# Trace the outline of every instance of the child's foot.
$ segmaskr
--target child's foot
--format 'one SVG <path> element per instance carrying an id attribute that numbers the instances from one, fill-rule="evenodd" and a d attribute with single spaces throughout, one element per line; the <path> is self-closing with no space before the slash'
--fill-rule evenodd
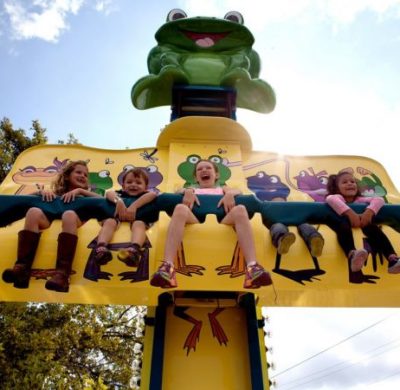
<path id="1" fill-rule="evenodd" d="M 352 272 L 356 272 L 361 270 L 364 265 L 366 260 L 368 256 L 368 252 L 364 249 L 359 249 L 361 250 L 354 250 L 350 252 L 350 257 L 349 255 L 350 261 L 350 267 Z"/>
<path id="2" fill-rule="evenodd" d="M 388 273 L 391 274 L 395 274 L 400 273 L 400 258 L 396 256 L 390 256 L 389 258 Z"/>
<path id="3" fill-rule="evenodd" d="M 309 247 L 311 255 L 311 256 L 315 257 L 319 257 L 321 256 L 324 245 L 324 241 L 323 237 L 319 234 L 315 234 L 310 238 L 309 243 Z"/>
<path id="4" fill-rule="evenodd" d="M 164 260 L 159 268 L 153 275 L 151 278 L 150 283 L 152 286 L 164 288 L 173 288 L 177 287 L 176 274 L 174 267 L 174 265 Z"/>
<path id="5" fill-rule="evenodd" d="M 277 252 L 282 255 L 288 253 L 290 246 L 294 243 L 296 238 L 295 234 L 291 232 L 287 232 L 280 237 L 278 241 Z"/>
<path id="6" fill-rule="evenodd" d="M 108 262 L 112 260 L 112 255 L 110 251 L 108 249 L 106 244 L 98 244 L 95 250 L 95 260 L 98 265 L 104 265 L 108 263 Z"/>
<path id="7" fill-rule="evenodd" d="M 142 253 L 141 249 L 135 246 L 131 246 L 127 248 L 119 251 L 117 257 L 128 266 L 133 267 L 137 267 L 140 261 L 142 254 Z"/>
<path id="8" fill-rule="evenodd" d="M 246 267 L 245 278 L 243 287 L 247 289 L 256 288 L 263 286 L 267 286 L 272 284 L 272 280 L 270 274 L 262 266 L 257 263 L 256 264 Z"/>

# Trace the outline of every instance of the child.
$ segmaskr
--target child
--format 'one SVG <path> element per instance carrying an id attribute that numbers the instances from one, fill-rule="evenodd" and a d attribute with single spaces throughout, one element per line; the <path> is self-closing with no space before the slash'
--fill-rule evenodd
<path id="1" fill-rule="evenodd" d="M 196 194 L 223 195 L 222 199 L 218 203 L 217 207 L 224 207 L 225 215 L 221 221 L 222 224 L 231 225 L 234 227 L 238 237 L 239 244 L 242 250 L 247 264 L 244 284 L 244 288 L 255 288 L 272 284 L 271 276 L 264 268 L 257 263 L 256 257 L 254 240 L 248 215 L 246 208 L 242 205 L 235 205 L 235 201 L 234 196 L 242 193 L 238 190 L 231 189 L 228 187 L 217 187 L 215 182 L 219 179 L 218 167 L 210 161 L 206 160 L 201 160 L 196 163 L 194 170 L 194 176 L 198 184 L 199 188 L 187 188 L 180 191 L 184 194 L 182 203 L 177 205 L 174 210 L 168 229 L 164 254 L 164 260 L 158 270 L 152 277 L 150 283 L 154 286 L 165 288 L 170 288 L 177 287 L 176 276 L 173 261 L 183 237 L 185 224 L 190 224 L 199 223 L 199 220 L 192 210 L 194 204 L 201 205 Z"/>
<path id="2" fill-rule="evenodd" d="M 28 288 L 29 284 L 31 268 L 39 242 L 40 234 L 41 230 L 49 228 L 52 222 L 40 208 L 32 207 L 26 213 L 24 229 L 18 233 L 18 240 L 17 261 L 12 269 L 6 269 L 2 275 L 3 280 L 8 283 L 14 283 L 14 287 L 19 288 Z M 69 279 L 72 267 L 72 264 L 77 244 L 77 230 L 83 223 L 74 210 L 67 210 L 62 215 L 62 231 L 58 237 L 58 242 L 55 274 L 45 284 L 46 289 L 62 292 L 68 292 L 69 288 Z M 88 174 L 88 169 L 85 161 L 78 160 L 69 162 L 56 177 L 51 190 L 42 190 L 38 193 L 44 201 L 51 202 L 59 195 L 64 203 L 69 203 L 74 201 L 76 197 L 82 196 L 89 197 L 99 197 L 101 196 L 93 192 L 89 191 Z"/>
<path id="3" fill-rule="evenodd" d="M 329 226 L 336 232 L 339 243 L 349 260 L 350 266 L 352 272 L 360 271 L 364 264 L 368 256 L 368 252 L 364 249 L 355 250 L 352 228 L 361 228 L 373 247 L 381 251 L 388 261 L 388 272 L 392 274 L 400 273 L 400 260 L 387 237 L 377 225 L 373 223 L 373 218 L 384 204 L 384 200 L 379 197 L 364 197 L 360 195 L 356 180 L 351 172 L 346 171 L 342 171 L 335 175 L 330 175 L 328 179 L 327 189 L 328 193 L 326 200 L 336 213 L 347 218 L 339 222 L 329 221 Z M 347 203 L 368 203 L 367 207 L 363 213 L 358 214 L 349 207 Z"/>
<path id="4" fill-rule="evenodd" d="M 95 257 L 98 264 L 105 264 L 113 258 L 107 246 L 118 226 L 120 221 L 128 221 L 132 222 L 131 229 L 131 244 L 125 251 L 121 251 L 118 257 L 129 266 L 137 266 L 141 257 L 142 247 L 146 238 L 146 230 L 148 226 L 144 221 L 136 220 L 136 213 L 139 208 L 155 199 L 157 195 L 153 192 L 147 190 L 149 179 L 147 174 L 143 169 L 137 168 L 126 170 L 122 178 L 122 190 L 116 191 L 107 191 L 106 196 L 107 200 L 116 204 L 115 218 L 109 218 L 104 221 L 97 240 L 97 246 L 95 250 Z M 126 201 L 132 203 L 127 207 L 124 202 Z"/>

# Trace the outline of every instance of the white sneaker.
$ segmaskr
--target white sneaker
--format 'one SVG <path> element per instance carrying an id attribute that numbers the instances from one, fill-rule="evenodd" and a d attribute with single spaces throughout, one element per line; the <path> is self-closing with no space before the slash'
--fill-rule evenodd
<path id="1" fill-rule="evenodd" d="M 351 271 L 354 272 L 360 271 L 364 265 L 366 260 L 368 256 L 368 252 L 364 249 L 359 249 L 361 250 L 354 250 L 351 255 L 350 265 L 351 267 Z"/>
<path id="2" fill-rule="evenodd" d="M 391 274 L 395 274 L 400 273 L 400 260 L 398 257 L 397 261 L 390 266 L 388 268 L 388 273 Z"/>

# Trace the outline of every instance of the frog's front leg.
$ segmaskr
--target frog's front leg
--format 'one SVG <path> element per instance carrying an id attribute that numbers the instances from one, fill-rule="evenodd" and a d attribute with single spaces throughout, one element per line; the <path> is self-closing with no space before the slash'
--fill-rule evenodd
<path id="1" fill-rule="evenodd" d="M 234 86 L 238 81 L 244 79 L 249 81 L 251 77 L 249 72 L 250 66 L 250 61 L 248 57 L 241 53 L 240 54 L 236 54 L 229 57 L 229 62 L 228 62 L 226 71 L 221 81 L 221 85 L 229 86 L 230 85 Z"/>

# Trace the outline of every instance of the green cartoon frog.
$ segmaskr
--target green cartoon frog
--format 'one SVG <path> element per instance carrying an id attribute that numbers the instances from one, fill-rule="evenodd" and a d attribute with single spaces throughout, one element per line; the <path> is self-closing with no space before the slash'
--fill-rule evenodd
<path id="1" fill-rule="evenodd" d="M 133 87 L 131 96 L 134 106 L 139 109 L 144 109 L 171 104 L 171 92 L 174 84 L 181 84 L 226 87 L 232 87 L 236 89 L 237 95 L 237 106 L 259 112 L 267 113 L 273 110 L 276 102 L 274 91 L 269 84 L 258 78 L 260 70 L 260 59 L 258 53 L 252 49 L 254 38 L 252 34 L 243 24 L 243 18 L 241 14 L 235 11 L 228 12 L 223 19 L 208 17 L 196 17 L 188 18 L 185 12 L 179 9 L 173 9 L 168 15 L 166 23 L 158 29 L 155 35 L 158 45 L 151 50 L 148 57 L 148 63 L 149 75 L 138 80 Z"/>
<path id="2" fill-rule="evenodd" d="M 196 154 L 192 154 L 187 157 L 185 161 L 178 165 L 177 171 L 180 177 L 185 180 L 184 187 L 196 187 L 198 183 L 196 181 L 194 173 L 195 164 L 203 158 Z M 220 156 L 216 155 L 212 155 L 208 157 L 208 160 L 216 164 L 218 168 L 219 177 L 216 183 L 216 185 L 222 186 L 226 185 L 226 181 L 231 177 L 231 172 L 229 168 L 224 164 L 224 160 Z"/>
<path id="3" fill-rule="evenodd" d="M 103 171 L 95 172 L 90 172 L 89 175 L 89 179 L 90 187 L 92 191 L 103 196 L 104 195 L 106 190 L 110 188 L 112 188 L 113 182 L 110 176 L 110 172 L 107 170 L 101 170 Z"/>

